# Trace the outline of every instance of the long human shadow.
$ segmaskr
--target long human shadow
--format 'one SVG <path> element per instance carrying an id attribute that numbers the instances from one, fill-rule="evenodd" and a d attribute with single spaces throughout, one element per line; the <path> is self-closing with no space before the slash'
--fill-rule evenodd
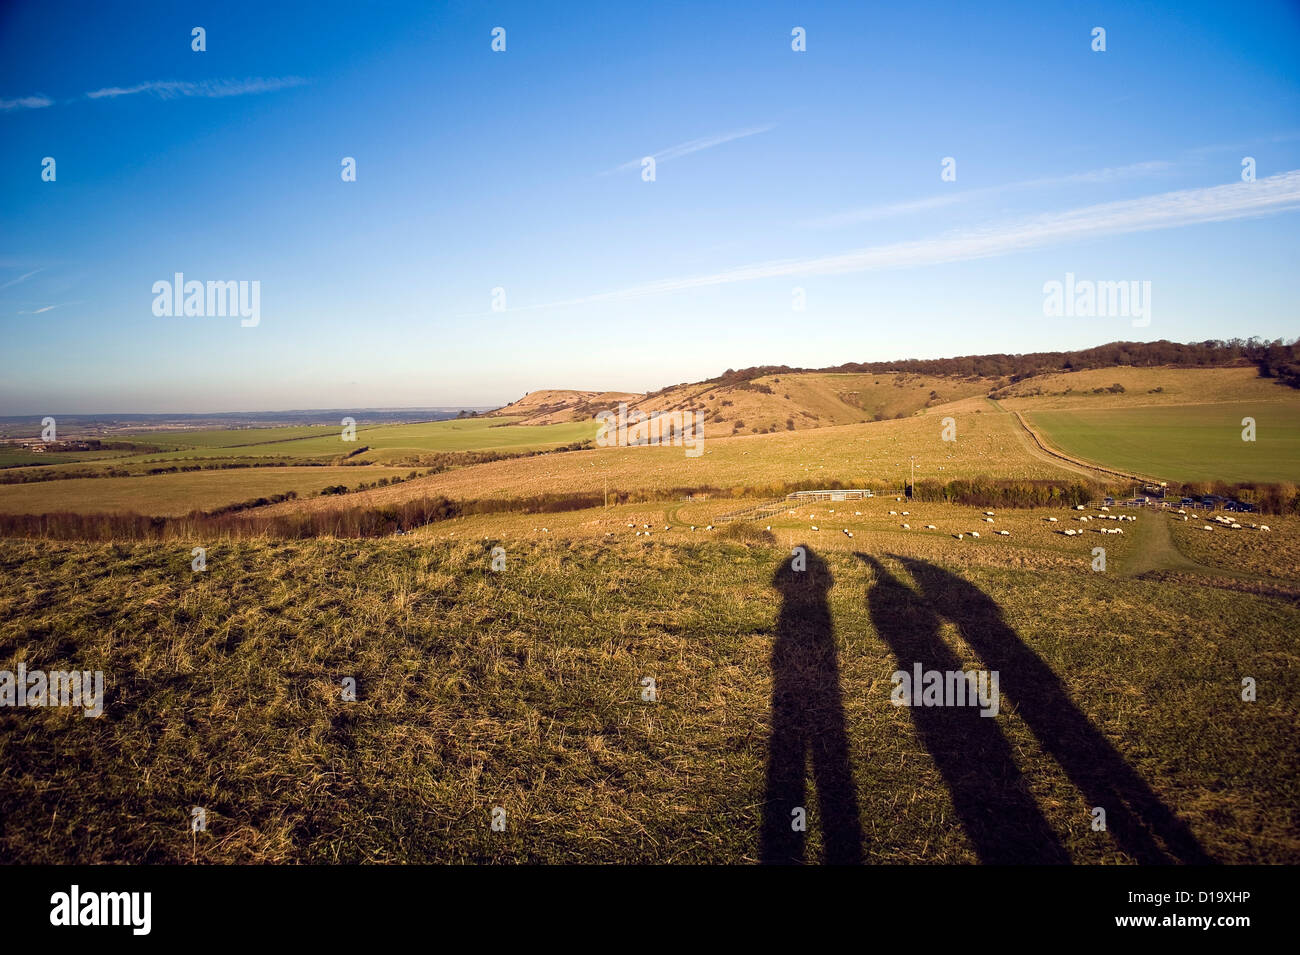
<path id="1" fill-rule="evenodd" d="M 914 706 L 909 707 L 911 719 L 947 786 L 956 812 L 981 862 L 991 864 L 1069 864 L 1069 855 L 1036 804 L 1013 757 L 1012 749 L 993 718 L 982 716 L 977 706 Z M 859 552 L 855 555 L 873 570 L 873 581 L 866 598 L 874 629 L 891 648 L 899 670 L 911 674 L 914 664 L 921 663 L 923 670 L 962 671 L 961 662 L 940 637 L 940 619 L 930 606 L 873 557 Z M 911 688 L 919 696 L 920 687 Z"/>
<path id="2" fill-rule="evenodd" d="M 1055 758 L 1092 807 L 1102 807 L 1106 813 L 1107 830 L 1120 848 L 1142 864 L 1214 863 L 1187 826 L 1158 797 L 1073 702 L 1057 675 L 1007 624 L 997 603 L 969 582 L 927 562 L 909 557 L 897 557 L 918 585 L 929 605 L 939 607 L 990 669 L 1000 671 L 1000 692 L 1016 704 L 1016 713 L 1026 721 L 1044 749 Z"/>
<path id="3" fill-rule="evenodd" d="M 859 864 L 862 860 L 862 839 L 856 794 L 851 770 L 835 642 L 827 594 L 834 581 L 827 564 L 804 544 L 806 567 L 796 570 L 793 560 L 784 560 L 772 579 L 783 598 L 771 661 L 773 680 L 770 738 L 763 823 L 760 838 L 760 859 L 765 864 L 803 864 L 805 833 L 793 827 L 795 809 L 806 809 L 806 780 L 809 758 L 817 794 L 825 862 L 829 864 Z"/>

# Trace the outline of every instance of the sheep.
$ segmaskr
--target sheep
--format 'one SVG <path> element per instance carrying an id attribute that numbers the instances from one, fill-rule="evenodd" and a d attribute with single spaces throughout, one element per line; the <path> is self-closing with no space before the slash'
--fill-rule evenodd
<path id="1" fill-rule="evenodd" d="M 960 533 L 958 533 L 953 535 L 955 539 L 959 540 L 963 540 L 964 538 L 964 534 Z"/>
<path id="2" fill-rule="evenodd" d="M 691 525 L 690 528 L 691 531 L 695 531 L 696 530 L 696 526 L 695 525 Z"/>
<path id="3" fill-rule="evenodd" d="M 1077 532 L 1073 529 L 1067 529 L 1062 532 L 1067 536 L 1074 536 Z"/>
<path id="4" fill-rule="evenodd" d="M 859 511 L 855 511 L 855 516 L 861 516 L 861 512 Z"/>
<path id="5" fill-rule="evenodd" d="M 904 523 L 900 526 L 904 529 L 910 529 L 910 524 L 906 523 Z"/>
<path id="6" fill-rule="evenodd" d="M 994 523 L 994 518 L 984 518 L 984 521 L 988 523 Z"/>
<path id="7" fill-rule="evenodd" d="M 1266 532 L 1270 532 L 1270 527 L 1267 525 L 1260 525 L 1259 530 Z"/>
<path id="8" fill-rule="evenodd" d="M 896 516 L 897 512 L 893 510 L 891 510 L 887 513 L 891 516 Z"/>
<path id="9" fill-rule="evenodd" d="M 1002 530 L 998 530 L 997 533 L 1002 536 L 1010 536 L 1010 532 L 1004 529 Z"/>
<path id="10" fill-rule="evenodd" d="M 768 524 L 765 528 L 765 530 L 769 531 L 771 530 L 771 526 L 769 525 Z"/>
<path id="11" fill-rule="evenodd" d="M 843 532 L 847 537 L 852 538 L 853 536 L 852 532 L 851 532 L 844 528 Z"/>
<path id="12" fill-rule="evenodd" d="M 811 528 L 812 531 L 819 531 L 819 527 L 816 525 L 812 525 Z"/>
<path id="13" fill-rule="evenodd" d="M 977 539 L 980 537 L 979 532 L 974 531 L 970 531 L 970 536 Z"/>
<path id="14" fill-rule="evenodd" d="M 989 511 L 985 511 L 987 512 L 983 512 L 986 517 L 994 517 L 996 513 Z"/>
<path id="15" fill-rule="evenodd" d="M 549 533 L 549 528 L 543 527 L 542 530 L 543 533 Z"/>
<path id="16" fill-rule="evenodd" d="M 928 524 L 924 526 L 927 529 L 937 529 L 936 525 L 930 524 Z"/>
<path id="17" fill-rule="evenodd" d="M 714 525 L 711 525 L 711 524 L 706 526 L 705 530 L 710 530 L 714 529 Z"/>
<path id="18" fill-rule="evenodd" d="M 1212 531 L 1213 529 L 1212 525 L 1207 524 L 1203 526 L 1203 530 L 1208 531 Z"/>
<path id="19" fill-rule="evenodd" d="M 642 536 L 642 531 L 636 531 L 636 536 L 638 537 Z"/>
<path id="20" fill-rule="evenodd" d="M 1074 510 L 1086 510 L 1085 505 L 1076 505 Z"/>
<path id="21" fill-rule="evenodd" d="M 1059 521 L 1056 517 L 1049 517 L 1045 519 L 1048 521 L 1046 522 L 1052 522 L 1054 523 Z"/>
<path id="22" fill-rule="evenodd" d="M 1242 529 L 1242 525 L 1238 523 L 1234 523 L 1230 525 L 1232 529 Z"/>
<path id="23" fill-rule="evenodd" d="M 629 528 L 632 528 L 636 526 L 633 522 L 629 522 L 626 526 Z"/>

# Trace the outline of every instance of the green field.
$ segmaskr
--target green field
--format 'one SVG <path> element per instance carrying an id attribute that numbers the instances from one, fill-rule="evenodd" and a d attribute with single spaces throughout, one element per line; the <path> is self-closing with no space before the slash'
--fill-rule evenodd
<path id="1" fill-rule="evenodd" d="M 374 466 L 348 466 L 340 467 L 278 467 L 213 470 L 124 478 L 80 478 L 0 486 L 0 513 L 125 512 L 162 516 L 181 516 L 195 509 L 204 510 L 292 491 L 302 496 L 319 492 L 323 487 L 342 484 L 351 488 L 360 483 L 372 483 L 382 478 L 407 477 L 411 469 Z"/>
<path id="2" fill-rule="evenodd" d="M 1026 412 L 1026 418 L 1056 447 L 1071 455 L 1114 468 L 1174 481 L 1300 481 L 1300 405 L 1280 402 L 1229 402 L 1217 404 Z M 1244 417 L 1255 418 L 1257 439 L 1251 443 L 1242 439 Z"/>
<path id="3" fill-rule="evenodd" d="M 146 432 L 132 435 L 133 440 L 162 447 L 191 448 L 232 448 L 286 441 L 323 435 L 338 435 L 341 428 L 330 425 L 324 426 L 302 426 L 261 428 L 198 430 L 192 431 L 172 429 L 154 432 Z"/>
<path id="4" fill-rule="evenodd" d="M 357 460 L 385 463 L 434 452 L 479 451 L 523 451 L 548 448 L 594 438 L 596 430 L 595 422 L 576 422 L 538 426 L 510 426 L 510 418 L 479 418 L 357 428 L 355 442 L 343 442 L 339 427 L 313 427 L 232 431 L 162 432 L 140 435 L 138 440 L 177 446 L 180 450 L 157 454 L 134 455 L 117 459 L 116 464 L 207 458 L 276 457 L 327 459 L 352 453 L 365 446 L 370 450 L 356 456 Z"/>
<path id="5" fill-rule="evenodd" d="M 90 451 L 47 452 L 34 453 L 21 448 L 9 446 L 0 446 L 0 469 L 14 467 L 42 465 L 47 466 L 103 461 L 111 462 L 122 459 L 123 455 L 133 453 L 109 449 Z"/>

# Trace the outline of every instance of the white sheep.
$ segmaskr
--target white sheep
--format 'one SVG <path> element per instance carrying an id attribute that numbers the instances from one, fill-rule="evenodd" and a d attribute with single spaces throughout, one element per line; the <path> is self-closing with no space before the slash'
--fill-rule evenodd
<path id="1" fill-rule="evenodd" d="M 937 529 L 936 525 L 930 524 L 928 524 L 924 526 L 927 529 Z"/>
<path id="2" fill-rule="evenodd" d="M 1267 525 L 1260 525 L 1259 530 L 1267 532 L 1270 531 L 1270 527 Z"/>
<path id="3" fill-rule="evenodd" d="M 906 523 L 904 523 L 901 525 L 903 529 L 910 529 L 910 524 Z"/>
<path id="4" fill-rule="evenodd" d="M 1004 529 L 1002 530 L 998 530 L 997 533 L 1002 536 L 1010 536 L 1010 532 Z"/>
<path id="5" fill-rule="evenodd" d="M 1053 522 L 1054 523 L 1059 521 L 1056 517 L 1049 517 L 1045 519 L 1049 522 Z"/>
<path id="6" fill-rule="evenodd" d="M 819 527 L 815 525 L 812 525 L 811 528 L 812 531 L 819 531 Z"/>
<path id="7" fill-rule="evenodd" d="M 979 538 L 979 532 L 973 531 L 969 534 L 974 538 Z"/>

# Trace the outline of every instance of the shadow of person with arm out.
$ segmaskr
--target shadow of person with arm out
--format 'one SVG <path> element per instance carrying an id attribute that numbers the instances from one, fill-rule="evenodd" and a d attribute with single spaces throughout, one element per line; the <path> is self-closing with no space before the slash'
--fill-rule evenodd
<path id="1" fill-rule="evenodd" d="M 1091 806 L 1106 810 L 1107 828 L 1120 848 L 1144 865 L 1177 861 L 1202 864 L 1214 862 L 1197 841 L 1188 826 L 1169 809 L 1071 699 L 1056 673 L 1028 646 L 1006 622 L 998 605 L 971 583 L 923 560 L 899 558 L 921 589 L 929 605 L 941 608 L 943 615 L 956 624 L 964 638 L 990 668 L 1000 670 L 1000 691 L 1015 702 L 1017 715 L 1026 721 L 1044 749 L 1058 762 Z"/>
<path id="2" fill-rule="evenodd" d="M 956 813 L 981 862 L 989 864 L 1068 864 L 1070 859 L 1059 839 L 1036 804 L 1013 757 L 1011 748 L 993 716 L 982 716 L 978 706 L 921 706 L 921 687 L 912 686 L 910 714 L 920 740 L 933 759 L 949 791 Z M 893 652 L 898 670 L 911 676 L 915 663 L 924 671 L 961 672 L 961 661 L 940 636 L 940 619 L 929 604 L 870 555 L 856 554 L 874 573 L 866 599 L 873 627 Z"/>

